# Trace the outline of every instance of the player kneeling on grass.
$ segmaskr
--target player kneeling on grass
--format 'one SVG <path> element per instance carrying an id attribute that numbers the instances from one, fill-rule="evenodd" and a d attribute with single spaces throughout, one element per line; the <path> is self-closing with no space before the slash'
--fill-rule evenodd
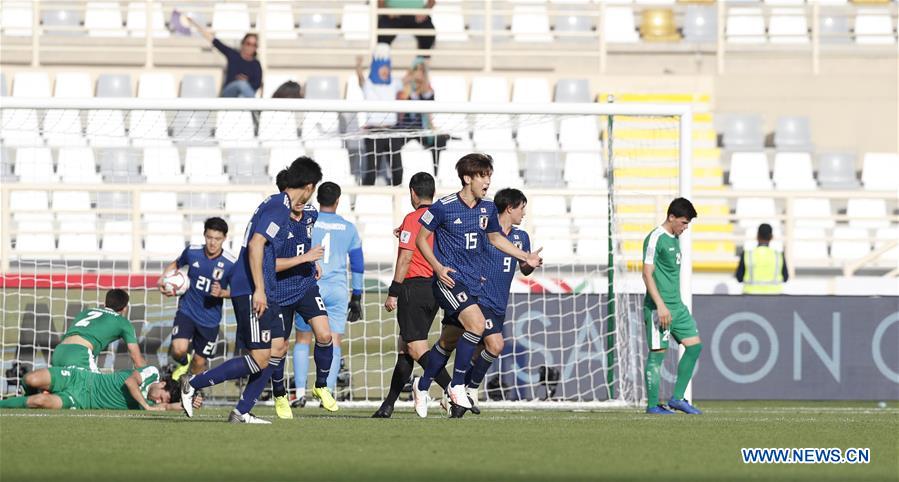
<path id="1" fill-rule="evenodd" d="M 644 240 L 643 257 L 644 264 L 642 274 L 647 293 L 644 299 L 644 320 L 647 340 L 650 350 L 645 369 L 645 382 L 647 389 L 647 414 L 672 414 L 675 413 L 659 403 L 660 370 L 668 345 L 669 334 L 686 349 L 678 365 L 676 382 L 673 394 L 667 407 L 690 414 L 702 414 L 683 397 L 692 375 L 702 347 L 695 321 L 681 299 L 680 286 L 681 253 L 679 237 L 698 214 L 690 201 L 683 198 L 677 198 L 671 202 L 668 208 L 666 221 L 650 233 Z"/>
<path id="2" fill-rule="evenodd" d="M 178 411 L 182 410 L 180 403 L 171 403 L 172 397 L 180 389 L 171 378 L 161 382 L 159 372 L 155 367 L 148 366 L 137 370 L 124 370 L 107 374 L 103 374 L 75 368 L 54 368 L 42 369 L 26 374 L 24 382 L 30 389 L 43 392 L 35 395 L 10 398 L 0 401 L 0 408 L 63 409 L 92 409 L 161 411 L 168 410 Z M 195 407 L 202 406 L 202 398 L 196 397 L 193 402 Z"/>
<path id="3" fill-rule="evenodd" d="M 191 375 L 203 372 L 207 366 L 206 359 L 214 354 L 216 342 L 222 317 L 223 299 L 230 297 L 230 291 L 222 286 L 228 287 L 237 258 L 221 249 L 229 230 L 227 223 L 219 217 L 211 217 L 204 222 L 205 245 L 191 245 L 182 252 L 179 258 L 167 265 L 158 283 L 160 289 L 165 296 L 172 296 L 176 293 L 166 291 L 163 282 L 166 274 L 185 266 L 189 266 L 187 276 L 189 283 L 187 290 L 179 300 L 178 309 L 175 315 L 170 354 L 176 365 L 172 375 L 173 380 L 179 380 L 186 374 L 189 366 Z M 193 348 L 193 358 L 189 358 L 189 348 Z"/>

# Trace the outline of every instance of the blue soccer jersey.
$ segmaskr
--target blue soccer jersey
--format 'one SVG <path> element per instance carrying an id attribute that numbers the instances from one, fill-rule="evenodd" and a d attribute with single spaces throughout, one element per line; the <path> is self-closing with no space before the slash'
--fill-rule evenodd
<path id="1" fill-rule="evenodd" d="M 222 318 L 222 312 L 223 298 L 210 296 L 210 292 L 214 282 L 218 282 L 223 289 L 228 287 L 234 274 L 237 260 L 233 255 L 224 251 L 216 257 L 212 258 L 207 257 L 204 245 L 192 245 L 184 250 L 176 262 L 178 267 L 189 266 L 188 273 L 189 286 L 185 294 L 180 297 L 178 305 L 178 312 L 184 315 L 196 324 L 206 327 L 218 327 Z"/>
<path id="2" fill-rule="evenodd" d="M 433 204 L 421 217 L 419 221 L 423 226 L 434 233 L 434 252 L 437 259 L 441 264 L 454 270 L 450 275 L 454 280 L 463 282 L 467 287 L 471 295 L 479 296 L 481 292 L 481 258 L 486 255 L 487 234 L 500 231 L 496 206 L 491 200 L 481 199 L 472 208 L 465 204 L 456 193 L 442 198 Z"/>
<path id="3" fill-rule="evenodd" d="M 313 230 L 313 245 L 325 247 L 323 257 L 320 261 L 324 273 L 318 284 L 322 287 L 326 286 L 347 291 L 347 261 L 349 257 L 353 273 L 352 286 L 354 293 L 361 293 L 363 268 L 362 247 L 361 239 L 355 226 L 336 213 L 321 212 Z"/>
<path id="4" fill-rule="evenodd" d="M 482 294 L 479 298 L 479 304 L 501 317 L 503 317 L 506 311 L 510 292 L 511 283 L 519 266 L 519 261 L 513 257 L 506 254 L 490 244 L 487 248 L 487 256 L 483 257 L 484 264 L 481 272 L 485 279 Z M 527 232 L 513 226 L 506 237 L 512 244 L 526 252 L 530 252 L 530 241 Z"/>
<path id="5" fill-rule="evenodd" d="M 286 225 L 290 217 L 291 200 L 286 193 L 278 193 L 267 197 L 256 209 L 246 229 L 243 240 L 236 268 L 231 283 L 231 297 L 251 295 L 255 289 L 249 264 L 248 251 L 247 247 L 250 239 L 257 233 L 265 237 L 267 241 L 263 255 L 263 277 L 265 281 L 266 298 L 274 296 L 275 286 L 275 266 L 276 238 L 282 227 Z"/>
<path id="6" fill-rule="evenodd" d="M 313 226 L 318 218 L 318 212 L 312 205 L 305 205 L 301 219 L 297 220 L 291 217 L 283 230 L 277 236 L 277 249 L 276 254 L 278 258 L 291 258 L 303 255 L 312 247 Z M 316 284 L 314 263 L 304 263 L 276 274 L 275 291 L 275 299 L 280 306 L 287 306 L 302 298 L 310 287 Z"/>

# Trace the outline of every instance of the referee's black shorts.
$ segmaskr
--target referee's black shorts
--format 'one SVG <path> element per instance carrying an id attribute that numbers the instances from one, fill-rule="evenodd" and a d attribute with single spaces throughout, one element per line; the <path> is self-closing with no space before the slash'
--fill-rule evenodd
<path id="1" fill-rule="evenodd" d="M 402 340 L 407 343 L 412 341 L 427 340 L 431 325 L 438 311 L 439 307 L 432 290 L 432 278 L 415 277 L 404 280 L 397 302 L 397 319 Z"/>

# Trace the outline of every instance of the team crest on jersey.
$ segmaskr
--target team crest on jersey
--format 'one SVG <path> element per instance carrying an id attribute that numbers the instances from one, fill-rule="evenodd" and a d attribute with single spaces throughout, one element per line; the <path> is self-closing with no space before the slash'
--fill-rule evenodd
<path id="1" fill-rule="evenodd" d="M 212 274 L 212 278 L 217 281 L 221 280 L 223 276 L 224 270 L 223 268 L 219 267 L 213 270 Z"/>
<path id="2" fill-rule="evenodd" d="M 480 215 L 479 218 L 479 225 L 482 230 L 486 230 L 488 223 L 488 216 L 486 215 Z"/>
<path id="3" fill-rule="evenodd" d="M 313 226 L 310 224 L 306 226 L 306 233 L 308 238 L 312 238 L 313 234 Z"/>
<path id="4" fill-rule="evenodd" d="M 516 241 L 512 243 L 514 244 L 513 245 L 519 249 L 523 249 L 523 245 L 521 241 Z"/>
<path id="5" fill-rule="evenodd" d="M 480 210 L 481 213 L 486 213 L 487 211 L 485 207 L 481 207 Z"/>

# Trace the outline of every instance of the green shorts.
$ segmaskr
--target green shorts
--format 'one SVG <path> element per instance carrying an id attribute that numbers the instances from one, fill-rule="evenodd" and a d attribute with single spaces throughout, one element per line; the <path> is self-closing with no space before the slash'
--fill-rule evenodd
<path id="1" fill-rule="evenodd" d="M 51 358 L 50 365 L 53 367 L 65 368 L 63 367 L 75 367 L 95 372 L 99 371 L 94 357 L 89 349 L 85 346 L 74 344 L 59 344 L 53 351 Z"/>
<path id="2" fill-rule="evenodd" d="M 53 394 L 61 398 L 63 403 L 63 408 L 70 409 L 84 409 L 89 408 L 89 400 L 90 378 L 92 375 L 91 371 L 75 368 L 68 368 L 50 367 L 49 370 L 51 376 L 50 391 Z"/>
<path id="3" fill-rule="evenodd" d="M 660 350 L 668 348 L 669 333 L 679 345 L 683 339 L 699 335 L 698 330 L 694 319 L 685 305 L 680 304 L 668 307 L 672 317 L 672 321 L 667 330 L 662 330 L 659 326 L 659 322 L 657 310 L 644 305 L 644 318 L 646 338 L 648 346 L 650 350 Z"/>

